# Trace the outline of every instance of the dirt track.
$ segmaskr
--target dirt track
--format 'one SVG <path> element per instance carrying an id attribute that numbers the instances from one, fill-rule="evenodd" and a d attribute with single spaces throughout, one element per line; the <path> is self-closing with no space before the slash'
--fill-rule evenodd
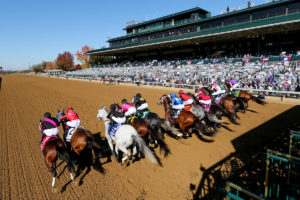
<path id="1" fill-rule="evenodd" d="M 177 141 L 167 136 L 166 141 L 170 148 L 172 153 L 168 158 L 162 158 L 163 167 L 155 166 L 146 160 L 136 162 L 127 167 L 120 166 L 115 160 L 102 166 L 107 172 L 103 175 L 94 170 L 87 174 L 80 186 L 66 184 L 69 180 L 68 173 L 64 173 L 56 182 L 56 186 L 59 192 L 53 194 L 50 189 L 51 183 L 51 174 L 47 171 L 39 145 L 40 135 L 38 128 L 38 123 L 45 111 L 50 111 L 53 115 L 57 113 L 57 109 L 72 106 L 79 114 L 83 126 L 89 129 L 94 133 L 103 135 L 104 127 L 102 122 L 96 119 L 97 110 L 104 105 L 108 107 L 112 102 L 120 102 L 122 98 L 131 99 L 138 91 L 147 99 L 151 110 L 163 116 L 163 108 L 155 104 L 161 95 L 169 92 L 156 89 L 142 89 L 135 87 L 108 85 L 70 80 L 55 79 L 40 77 L 16 75 L 8 75 L 3 77 L 0 95 L 0 160 L 0 199 L 193 199 L 190 184 L 197 185 L 203 173 L 199 170 L 200 166 L 209 167 L 235 150 L 231 142 L 235 138 L 247 132 L 292 107 L 292 105 L 270 103 L 263 107 L 251 102 L 249 107 L 259 113 L 249 112 L 240 115 L 241 126 L 229 125 L 233 132 L 220 128 L 220 133 L 215 137 L 213 142 L 207 143 L 198 139 L 195 135 L 191 138 Z M 58 168 L 58 174 L 63 170 L 64 164 Z M 66 190 L 61 194 L 60 189 L 66 185 Z M 158 156 L 160 151 L 156 150 Z"/>

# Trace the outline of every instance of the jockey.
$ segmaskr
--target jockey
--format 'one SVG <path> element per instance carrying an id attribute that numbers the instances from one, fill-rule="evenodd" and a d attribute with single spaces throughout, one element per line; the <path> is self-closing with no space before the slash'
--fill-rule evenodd
<path id="1" fill-rule="evenodd" d="M 132 103 L 133 104 L 135 105 L 137 111 L 137 115 L 138 117 L 143 115 L 141 114 L 146 111 L 148 111 L 148 105 L 146 101 L 141 95 L 140 93 L 137 93 L 135 97 L 133 98 Z"/>
<path id="2" fill-rule="evenodd" d="M 116 131 L 118 129 L 119 125 L 124 124 L 126 120 L 126 119 L 125 115 L 121 111 L 118 106 L 117 104 L 111 104 L 110 107 L 110 111 L 108 115 L 108 119 L 109 118 L 111 119 L 110 124 L 108 130 L 109 135 L 112 130 Z"/>
<path id="3" fill-rule="evenodd" d="M 124 113 L 126 117 L 132 115 L 134 115 L 136 112 L 136 108 L 131 104 L 127 103 L 127 101 L 128 100 L 124 99 L 120 102 L 122 102 L 121 112 L 122 112 Z"/>
<path id="4" fill-rule="evenodd" d="M 182 99 L 179 98 L 175 95 L 177 94 L 172 93 L 168 96 L 170 97 L 172 101 L 171 105 L 172 109 L 170 115 L 171 113 L 171 117 L 173 117 L 177 114 L 183 109 L 184 109 L 184 105 Z"/>
<path id="5" fill-rule="evenodd" d="M 179 94 L 181 98 L 183 101 L 184 106 L 193 104 L 193 100 L 192 97 L 191 97 L 185 93 L 184 94 L 183 90 L 179 90 Z"/>
<path id="6" fill-rule="evenodd" d="M 208 112 L 211 104 L 211 100 L 210 96 L 209 96 L 205 94 L 200 90 L 197 90 L 195 96 L 197 97 L 197 101 L 206 109 L 204 110 Z"/>
<path id="7" fill-rule="evenodd" d="M 221 88 L 216 82 L 215 80 L 212 85 L 211 90 L 215 92 L 212 93 L 212 96 L 216 96 L 221 94 L 224 93 Z"/>
<path id="8" fill-rule="evenodd" d="M 238 83 L 232 79 L 227 82 L 229 83 L 231 87 L 230 88 L 231 93 L 233 89 L 238 87 Z"/>
<path id="9" fill-rule="evenodd" d="M 66 118 L 68 121 L 66 123 L 67 126 L 66 127 L 65 134 L 64 132 L 64 137 L 67 137 L 68 132 L 70 128 L 73 128 L 74 130 L 81 125 L 81 121 L 78 116 L 78 114 L 74 111 L 72 107 L 68 107 L 67 110 L 67 114 L 63 116 L 62 115 L 59 119 L 60 121 Z"/>
<path id="10" fill-rule="evenodd" d="M 41 121 L 42 128 L 41 126 L 42 136 L 42 138 L 40 142 L 41 144 L 45 136 L 58 136 L 59 132 L 59 129 L 56 127 L 60 125 L 59 124 L 58 120 L 56 118 L 52 118 L 50 113 L 49 112 L 45 112 L 47 113 L 44 113 L 44 119 L 45 120 Z"/>

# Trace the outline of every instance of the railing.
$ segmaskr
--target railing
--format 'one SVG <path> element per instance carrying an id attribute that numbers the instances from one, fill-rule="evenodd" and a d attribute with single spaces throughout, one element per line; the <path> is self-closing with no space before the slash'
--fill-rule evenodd
<path id="1" fill-rule="evenodd" d="M 293 156 L 300 157 L 300 131 L 291 131 L 290 133 L 289 150 L 289 155 Z"/>
<path id="2" fill-rule="evenodd" d="M 286 154 L 268 149 L 266 156 L 265 187 L 264 198 L 273 199 L 297 199 L 300 195 L 300 158 L 296 157 Z"/>
<path id="3" fill-rule="evenodd" d="M 262 200 L 265 199 L 261 197 L 239 186 L 233 183 L 229 182 L 227 182 L 226 185 L 226 192 L 227 198 L 225 199 L 229 200 L 233 199 L 234 200 L 253 199 L 260 200 Z"/>

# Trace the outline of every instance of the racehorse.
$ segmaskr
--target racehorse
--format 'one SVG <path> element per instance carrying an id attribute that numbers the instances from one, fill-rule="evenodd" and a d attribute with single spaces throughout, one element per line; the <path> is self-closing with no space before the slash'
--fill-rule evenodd
<path id="1" fill-rule="evenodd" d="M 103 149 L 100 146 L 95 140 L 91 132 L 88 130 L 82 127 L 77 127 L 73 133 L 71 137 L 71 140 L 69 150 L 75 153 L 78 159 L 81 159 L 80 156 L 86 158 L 84 153 L 89 151 L 92 155 L 92 164 L 94 167 L 97 162 L 98 157 L 95 152 L 95 149 L 99 151 Z M 66 129 L 66 122 L 64 118 L 61 122 L 63 127 L 64 132 Z M 60 115 L 64 115 L 65 114 L 61 111 L 57 116 L 58 119 Z M 68 144 L 68 142 L 65 143 Z"/>
<path id="2" fill-rule="evenodd" d="M 198 129 L 199 130 L 206 135 L 214 136 L 213 135 L 217 132 L 215 131 L 210 132 L 206 131 L 207 126 L 206 128 L 197 117 L 192 113 L 190 111 L 182 110 L 178 116 L 178 118 L 177 119 L 173 119 L 174 124 L 178 126 L 184 135 L 190 134 L 189 135 L 190 137 L 192 133 L 194 128 Z M 172 121 L 170 112 L 171 110 L 171 101 L 169 97 L 165 95 L 161 95 L 163 96 L 158 100 L 157 104 L 159 105 L 163 104 L 164 105 L 165 115 L 165 119 L 166 119 L 171 123 Z"/>
<path id="3" fill-rule="evenodd" d="M 171 136 L 175 138 L 178 138 L 182 136 L 182 134 L 175 134 L 174 132 L 178 131 L 177 130 L 177 129 L 172 127 L 169 122 L 165 119 L 160 118 L 157 114 L 148 110 L 147 109 L 147 113 L 143 118 L 151 128 L 158 131 L 162 138 L 164 137 L 164 132 L 166 132 Z M 134 105 L 137 100 L 136 96 L 134 96 L 132 100 L 132 104 Z"/>
<path id="4" fill-rule="evenodd" d="M 110 120 L 111 119 L 107 118 L 108 112 L 105 107 L 101 107 L 98 111 L 97 118 L 98 120 L 103 119 L 103 120 L 105 127 L 105 135 L 111 150 L 113 154 L 119 163 L 118 156 L 118 151 L 119 149 L 126 154 L 126 156 L 122 158 L 122 160 L 121 164 L 123 165 L 126 161 L 126 160 L 132 156 L 130 152 L 127 149 L 132 146 L 134 151 L 132 153 L 135 157 L 137 154 L 137 146 L 139 150 L 150 162 L 160 165 L 162 165 L 161 164 L 158 159 L 153 154 L 150 149 L 146 146 L 142 138 L 132 126 L 127 124 L 119 126 L 118 130 L 116 132 L 114 137 L 110 136 L 108 132 L 109 122 L 110 124 Z M 113 139 L 115 142 L 115 150 L 113 147 L 113 143 L 112 145 Z"/>
<path id="5" fill-rule="evenodd" d="M 228 94 L 233 94 L 233 96 L 237 96 L 236 97 L 244 99 L 244 101 L 246 105 L 247 108 L 248 106 L 248 102 L 250 99 L 261 105 L 265 105 L 267 103 L 263 101 L 257 97 L 250 94 L 247 91 L 237 90 L 231 93 L 229 89 L 229 85 L 228 84 L 224 84 L 225 89 Z"/>
<path id="6" fill-rule="evenodd" d="M 53 136 L 48 139 L 48 141 L 44 141 L 46 140 L 48 136 L 47 135 L 43 142 L 44 146 L 42 150 L 47 168 L 51 172 L 53 177 L 52 182 L 52 188 L 54 188 L 57 174 L 56 169 L 57 169 L 56 162 L 59 158 L 67 163 L 67 167 L 70 174 L 71 179 L 73 182 L 74 178 L 72 172 L 72 167 L 73 167 L 72 163 L 71 158 L 63 141 L 59 136 Z M 42 127 L 41 122 L 39 126 L 40 131 L 42 131 Z"/>
<path id="7" fill-rule="evenodd" d="M 213 101 L 212 105 L 217 105 L 221 106 L 224 110 L 224 115 L 233 123 L 238 125 L 239 123 L 235 120 L 238 118 L 237 115 L 235 107 L 234 98 L 230 96 L 225 96 L 220 100 L 219 104 L 218 104 L 214 102 Z M 206 94 L 207 94 L 211 96 L 212 91 L 205 87 L 204 87 L 200 89 L 202 91 Z"/>
<path id="8" fill-rule="evenodd" d="M 133 126 L 139 134 L 139 135 L 143 137 L 146 142 L 150 144 L 153 143 L 157 142 L 160 147 L 160 152 L 164 151 L 164 157 L 168 156 L 169 152 L 170 154 L 170 149 L 169 149 L 167 144 L 166 144 L 161 136 L 158 131 L 154 130 L 154 129 L 147 125 L 147 123 L 144 119 L 136 117 L 137 116 L 131 116 L 133 117 L 129 117 L 126 121 L 126 123 Z"/>

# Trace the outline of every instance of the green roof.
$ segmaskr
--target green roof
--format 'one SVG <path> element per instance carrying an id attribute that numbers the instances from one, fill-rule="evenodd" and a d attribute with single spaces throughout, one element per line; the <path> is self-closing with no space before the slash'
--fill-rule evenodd
<path id="1" fill-rule="evenodd" d="M 86 54 L 90 54 L 107 51 L 121 49 L 131 47 L 138 47 L 142 45 L 150 45 L 163 42 L 172 42 L 178 40 L 195 38 L 196 37 L 200 37 L 213 34 L 225 33 L 227 32 L 234 31 L 242 29 L 256 28 L 256 27 L 268 25 L 273 24 L 282 23 L 296 20 L 300 21 L 300 12 L 291 14 L 288 15 L 278 16 L 270 18 L 249 22 L 238 24 L 226 26 L 219 28 L 210 29 L 197 32 L 193 32 L 181 35 L 170 36 L 168 37 L 156 39 L 140 42 L 135 42 L 113 47 L 98 49 L 86 52 Z"/>
<path id="2" fill-rule="evenodd" d="M 128 26 L 122 30 L 126 30 L 130 28 L 138 27 L 144 25 L 151 24 L 151 23 L 163 20 L 168 19 L 181 15 L 193 12 L 200 11 L 200 12 L 206 14 L 204 13 L 209 13 L 209 12 L 205 10 L 198 7 L 197 7 L 183 11 L 172 14 L 162 17 L 151 20 L 136 24 Z"/>
<path id="3" fill-rule="evenodd" d="M 247 13 L 254 10 L 259 10 L 268 7 L 272 7 L 276 5 L 282 4 L 288 2 L 293 2 L 296 0 L 279 0 L 281 1 L 277 1 L 264 4 L 252 7 L 239 10 L 226 13 L 203 19 L 196 20 L 189 23 L 182 24 L 180 25 L 163 28 L 152 30 L 153 31 L 148 31 L 141 33 L 132 34 L 114 38 L 108 40 L 107 42 L 116 41 L 121 39 L 130 38 L 138 36 L 143 35 L 154 32 L 162 31 L 180 27 L 188 25 L 195 24 L 201 22 L 212 21 L 210 20 L 221 19 L 227 17 L 233 16 L 245 13 Z M 128 27 L 136 26 L 144 24 L 142 23 L 140 24 L 130 26 Z M 159 18 L 155 20 L 158 21 L 164 18 L 163 16 L 162 18 Z"/>

